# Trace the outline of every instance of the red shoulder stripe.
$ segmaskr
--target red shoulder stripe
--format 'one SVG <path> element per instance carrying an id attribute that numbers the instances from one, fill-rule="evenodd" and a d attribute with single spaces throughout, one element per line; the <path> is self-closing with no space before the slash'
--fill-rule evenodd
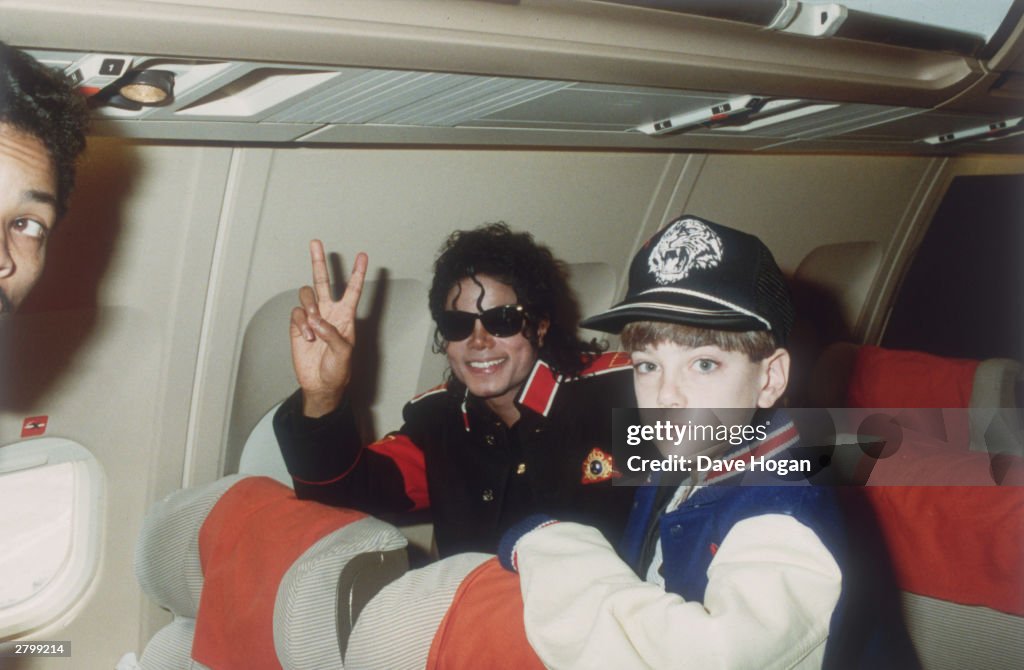
<path id="1" fill-rule="evenodd" d="M 414 403 L 419 401 L 429 396 L 431 396 L 444 391 L 447 389 L 447 383 L 445 382 L 418 394 L 412 397 L 409 402 Z"/>
<path id="2" fill-rule="evenodd" d="M 525 383 L 519 395 L 519 402 L 524 406 L 528 407 L 542 416 L 547 416 L 561 380 L 545 362 L 538 360 L 530 376 Z"/>
<path id="3" fill-rule="evenodd" d="M 559 387 L 563 381 L 562 376 L 555 373 L 545 361 L 538 360 L 518 396 L 518 402 L 543 416 L 547 416 Z M 600 355 L 581 372 L 580 377 L 589 377 L 628 369 L 632 366 L 629 355 L 623 352 L 612 352 Z"/>
<path id="4" fill-rule="evenodd" d="M 632 364 L 629 354 L 625 352 L 607 352 L 599 356 L 588 365 L 581 373 L 581 377 L 593 376 L 622 370 L 626 368 L 630 368 Z"/>

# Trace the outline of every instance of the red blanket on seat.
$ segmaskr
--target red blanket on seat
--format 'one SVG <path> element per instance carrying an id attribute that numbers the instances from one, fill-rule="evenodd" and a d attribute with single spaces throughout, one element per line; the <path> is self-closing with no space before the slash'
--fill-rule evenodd
<path id="1" fill-rule="evenodd" d="M 1002 455 L 996 461 L 998 475 L 994 477 L 990 454 L 970 450 L 966 423 L 960 433 L 940 442 L 903 444 L 895 457 L 874 463 L 869 483 L 885 483 L 888 470 L 898 469 L 900 457 L 917 457 L 922 477 L 933 474 L 948 481 L 990 483 L 986 486 L 866 486 L 865 493 L 872 504 L 889 551 L 899 587 L 910 592 L 967 605 L 978 605 L 1017 615 L 1024 615 L 1024 487 L 1020 487 L 1024 465 L 1018 457 Z M 867 346 L 861 347 L 849 386 L 848 402 L 851 407 L 878 408 L 919 408 L 968 407 L 978 361 L 950 359 L 919 352 L 888 350 Z M 898 470 L 896 480 L 906 482 L 907 470 Z M 995 486 L 995 480 L 1009 485 Z"/>
<path id="2" fill-rule="evenodd" d="M 946 358 L 921 352 L 883 349 L 879 347 L 866 345 L 860 347 L 847 391 L 847 402 L 849 407 L 876 408 L 960 408 L 969 406 L 975 372 L 979 362 L 974 360 Z"/>
<path id="3" fill-rule="evenodd" d="M 330 533 L 367 516 L 360 512 L 298 500 L 291 489 L 269 478 L 252 477 L 241 480 L 227 491 L 215 505 L 199 532 L 199 549 L 204 581 L 196 622 L 192 658 L 214 670 L 281 670 L 273 642 L 273 611 L 279 583 L 291 565 L 311 546 Z"/>

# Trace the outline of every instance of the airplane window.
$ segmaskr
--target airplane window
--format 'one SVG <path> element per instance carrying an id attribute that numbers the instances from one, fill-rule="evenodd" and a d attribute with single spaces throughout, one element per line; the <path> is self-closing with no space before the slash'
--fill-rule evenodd
<path id="1" fill-rule="evenodd" d="M 904 279 L 896 300 L 881 344 L 889 348 L 922 350 L 944 356 L 982 359 L 1001 357 L 1024 360 L 1024 316 L 1021 299 L 1024 276 L 1020 264 L 1020 253 L 1024 240 L 1020 225 L 1020 212 L 1024 210 L 1024 178 L 1020 175 L 971 175 L 954 178 L 943 199 Z"/>
<path id="2" fill-rule="evenodd" d="M 1013 0 L 990 0 L 966 3 L 961 0 L 841 0 L 840 4 L 849 8 L 887 17 L 933 25 L 960 31 L 980 34 L 988 41 L 999 28 L 1013 3 Z"/>
<path id="3" fill-rule="evenodd" d="M 1006 38 L 1020 16 L 1021 3 L 1014 0 L 990 0 L 968 3 L 961 0 L 839 0 L 835 2 L 824 0 L 604 0 L 610 2 L 754 24 L 768 29 L 819 37 L 833 36 L 873 42 L 884 42 L 917 48 L 975 54 L 984 46 L 988 57 Z"/>
<path id="4" fill-rule="evenodd" d="M 11 473 L 0 477 L 0 506 L 9 510 L 17 509 L 25 513 L 0 517 L 0 536 L 5 546 L 0 555 L 0 573 L 6 576 L 0 584 L 0 608 L 9 608 L 30 598 L 50 584 L 68 558 L 71 536 L 71 516 L 74 475 L 70 464 L 63 463 Z"/>
<path id="5" fill-rule="evenodd" d="M 39 628 L 66 611 L 85 591 L 95 573 L 98 560 L 103 476 L 98 462 L 83 446 L 62 438 L 41 438 L 0 447 L 0 573 L 4 576 L 0 583 L 0 639 Z"/>

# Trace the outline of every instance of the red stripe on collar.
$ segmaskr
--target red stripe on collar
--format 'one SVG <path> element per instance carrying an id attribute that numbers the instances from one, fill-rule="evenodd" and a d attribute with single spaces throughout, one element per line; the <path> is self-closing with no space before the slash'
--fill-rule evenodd
<path id="1" fill-rule="evenodd" d="M 412 397 L 409 402 L 414 403 L 427 397 L 447 390 L 447 382 L 446 382 L 418 394 Z"/>
<path id="2" fill-rule="evenodd" d="M 781 427 L 775 432 L 767 437 L 765 441 L 742 448 L 734 455 L 721 460 L 728 461 L 744 461 L 749 465 L 753 458 L 758 457 L 770 458 L 794 444 L 799 436 L 796 426 L 789 422 Z M 740 471 L 734 470 L 728 471 L 713 471 L 705 477 L 704 482 L 709 483 L 731 476 L 735 475 Z"/>
<path id="3" fill-rule="evenodd" d="M 517 401 L 520 405 L 526 407 L 543 416 L 547 417 L 553 402 L 556 393 L 562 379 L 561 375 L 556 375 L 547 363 L 538 359 L 529 377 L 520 392 Z"/>
<path id="4" fill-rule="evenodd" d="M 564 380 L 563 376 L 556 374 L 546 362 L 539 359 L 516 399 L 518 403 L 543 416 L 547 417 L 559 388 Z M 631 361 L 629 355 L 623 352 L 613 352 L 600 355 L 595 359 L 580 373 L 580 377 L 589 377 L 631 368 Z"/>
<path id="5" fill-rule="evenodd" d="M 593 376 L 603 374 L 609 372 L 613 372 L 632 367 L 631 359 L 628 353 L 624 352 L 609 352 L 600 355 L 589 364 L 581 373 L 581 377 Z"/>

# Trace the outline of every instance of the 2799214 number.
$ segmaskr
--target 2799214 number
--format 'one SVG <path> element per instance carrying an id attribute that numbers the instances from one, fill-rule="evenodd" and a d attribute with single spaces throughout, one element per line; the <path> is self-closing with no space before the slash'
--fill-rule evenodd
<path id="1" fill-rule="evenodd" d="M 71 653 L 71 645 L 69 641 L 25 641 L 0 644 L 0 657 L 69 657 Z"/>

